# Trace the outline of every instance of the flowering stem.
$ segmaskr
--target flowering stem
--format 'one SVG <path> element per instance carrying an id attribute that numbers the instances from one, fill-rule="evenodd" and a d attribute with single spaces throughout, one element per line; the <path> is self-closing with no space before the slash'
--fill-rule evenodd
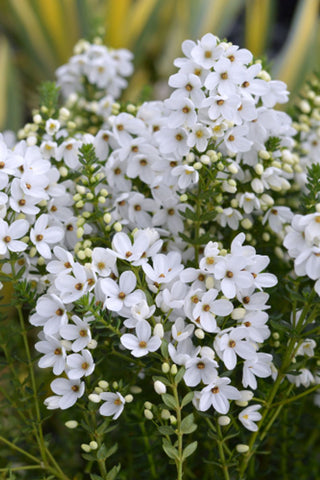
<path id="1" fill-rule="evenodd" d="M 31 355 L 29 346 L 28 342 L 27 333 L 25 327 L 24 319 L 22 310 L 22 306 L 18 304 L 16 307 L 18 313 L 24 345 L 26 354 L 32 389 L 37 422 L 36 427 L 38 443 L 42 459 L 45 465 L 47 465 L 47 459 L 44 441 L 42 428 L 41 421 L 41 416 L 38 398 L 37 393 L 37 387 L 36 383 Z"/>
<path id="2" fill-rule="evenodd" d="M 156 469 L 154 461 L 153 456 L 150 452 L 150 445 L 148 436 L 146 431 L 144 422 L 140 422 L 139 424 L 143 437 L 143 439 L 146 451 L 151 473 L 152 478 L 156 479 L 157 477 Z"/>
<path id="3" fill-rule="evenodd" d="M 258 436 L 260 437 L 260 441 L 262 441 L 268 432 L 274 422 L 280 413 L 286 401 L 287 400 L 282 401 L 275 412 L 262 433 L 260 429 L 264 422 L 270 410 L 274 406 L 272 403 L 275 396 L 289 367 L 290 367 L 292 360 L 297 349 L 296 342 L 297 344 L 297 337 L 295 335 L 290 338 L 283 361 L 281 369 L 279 370 L 277 378 L 271 390 L 261 419 L 259 423 L 259 429 L 252 434 L 249 444 L 249 451 L 243 458 L 243 460 L 240 466 L 240 479 L 242 479 L 249 462 L 259 445 L 254 446 L 255 443 Z M 308 300 L 305 305 L 297 323 L 295 327 L 298 331 L 303 325 L 310 308 L 310 304 L 315 296 L 315 291 L 313 290 L 310 295 Z M 315 315 L 315 311 L 318 307 L 316 306 L 310 316 L 311 319 Z M 290 394 L 293 387 L 293 385 L 286 391 L 286 395 Z"/>
<path id="4" fill-rule="evenodd" d="M 225 456 L 224 447 L 224 441 L 220 426 L 217 422 L 217 428 L 218 438 L 219 438 L 217 442 L 218 446 L 219 453 L 222 465 L 221 466 L 224 475 L 224 479 L 226 480 L 230 480 L 229 472 L 228 467 Z"/>
<path id="5" fill-rule="evenodd" d="M 178 391 L 177 385 L 173 379 L 172 386 L 172 390 L 176 405 L 176 412 L 177 424 L 176 433 L 178 440 L 178 459 L 176 459 L 177 476 L 177 480 L 182 480 L 183 476 L 183 434 L 181 430 L 181 420 L 182 422 L 181 413 L 181 408 L 179 400 Z"/>

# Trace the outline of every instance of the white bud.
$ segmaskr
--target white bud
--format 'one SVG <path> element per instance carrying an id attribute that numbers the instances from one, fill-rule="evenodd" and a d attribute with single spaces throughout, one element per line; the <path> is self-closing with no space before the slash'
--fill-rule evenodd
<path id="1" fill-rule="evenodd" d="M 125 402 L 127 403 L 131 403 L 133 400 L 133 395 L 131 394 L 127 394 L 124 398 Z"/>
<path id="2" fill-rule="evenodd" d="M 122 225 L 118 222 L 116 222 L 113 226 L 114 230 L 117 232 L 121 232 L 122 230 Z"/>
<path id="3" fill-rule="evenodd" d="M 238 166 L 234 163 L 232 163 L 228 165 L 227 168 L 228 171 L 233 174 L 237 174 L 239 170 Z"/>
<path id="4" fill-rule="evenodd" d="M 76 188 L 77 192 L 81 195 L 85 194 L 86 190 L 86 187 L 82 185 L 77 185 Z M 81 197 L 80 196 L 76 198 L 75 199 L 76 195 L 72 198 L 75 200 L 81 199 Z"/>
<path id="5" fill-rule="evenodd" d="M 205 337 L 205 334 L 203 330 L 199 328 L 195 330 L 194 334 L 196 337 L 197 338 L 201 340 L 202 339 Z"/>
<path id="6" fill-rule="evenodd" d="M 259 194 L 263 193 L 264 189 L 264 187 L 262 181 L 256 178 L 251 181 L 251 186 L 254 192 Z"/>
<path id="7" fill-rule="evenodd" d="M 78 422 L 74 420 L 70 420 L 65 422 L 65 426 L 70 429 L 73 429 L 77 427 L 78 426 Z"/>
<path id="8" fill-rule="evenodd" d="M 205 285 L 208 290 L 209 290 L 214 287 L 215 282 L 213 277 L 212 276 L 208 276 L 205 281 Z"/>
<path id="9" fill-rule="evenodd" d="M 98 446 L 98 443 L 95 441 L 91 441 L 89 444 L 89 445 L 92 450 L 97 450 Z"/>
<path id="10" fill-rule="evenodd" d="M 68 174 L 68 169 L 66 167 L 62 166 L 59 168 L 59 172 L 62 177 L 66 177 Z"/>
<path id="11" fill-rule="evenodd" d="M 103 389 L 101 387 L 97 386 L 98 387 L 95 387 L 94 391 L 97 393 L 95 394 L 99 394 L 103 392 Z"/>
<path id="12" fill-rule="evenodd" d="M 104 213 L 103 219 L 106 224 L 109 224 L 111 220 L 111 218 L 112 218 L 110 213 L 106 213 L 105 215 Z"/>
<path id="13" fill-rule="evenodd" d="M 153 412 L 152 414 L 151 410 L 145 409 L 144 411 L 144 415 L 148 420 L 152 420 L 153 418 Z"/>
<path id="14" fill-rule="evenodd" d="M 245 444 L 237 444 L 236 447 L 236 451 L 239 453 L 247 453 L 249 450 L 249 446 Z"/>
<path id="15" fill-rule="evenodd" d="M 272 197 L 270 195 L 263 193 L 260 199 L 262 203 L 269 207 L 273 206 L 274 205 L 274 201 Z"/>
<path id="16" fill-rule="evenodd" d="M 311 109 L 310 105 L 306 100 L 302 100 L 299 104 L 299 106 L 302 112 L 306 114 L 309 113 L 310 113 Z"/>
<path id="17" fill-rule="evenodd" d="M 165 420 L 168 420 L 169 419 L 171 415 L 169 410 L 165 409 L 164 408 L 161 412 L 161 418 Z"/>
<path id="18" fill-rule="evenodd" d="M 174 425 L 177 423 L 177 418 L 173 415 L 171 415 L 170 418 L 170 422 L 173 426 Z"/>
<path id="19" fill-rule="evenodd" d="M 152 409 L 152 403 L 148 401 L 147 400 L 144 404 L 145 409 L 150 410 Z"/>
<path id="20" fill-rule="evenodd" d="M 262 235 L 262 237 L 265 242 L 269 242 L 271 237 L 270 238 L 270 234 L 268 232 L 264 232 Z"/>
<path id="21" fill-rule="evenodd" d="M 100 380 L 98 383 L 99 387 L 103 389 L 103 390 L 107 390 L 109 386 L 109 383 L 108 382 L 104 380 Z"/>
<path id="22" fill-rule="evenodd" d="M 194 169 L 196 170 L 200 170 L 202 167 L 203 166 L 202 163 L 198 162 L 195 162 L 193 165 Z"/>
<path id="23" fill-rule="evenodd" d="M 161 368 L 163 373 L 168 373 L 170 370 L 170 365 L 166 362 L 163 363 Z"/>
<path id="24" fill-rule="evenodd" d="M 134 385 L 130 387 L 130 391 L 134 394 L 138 394 L 142 392 L 142 391 L 141 387 L 137 386 L 138 385 Z"/>
<path id="25" fill-rule="evenodd" d="M 263 171 L 264 173 L 264 169 L 263 165 L 258 163 L 258 165 L 257 163 L 254 167 L 254 169 L 257 175 L 262 175 Z"/>
<path id="26" fill-rule="evenodd" d="M 175 364 L 174 363 L 171 367 L 171 374 L 176 375 L 178 371 L 177 365 Z"/>
<path id="27" fill-rule="evenodd" d="M 245 402 L 251 401 L 254 395 L 252 391 L 248 390 L 243 390 L 241 391 L 240 392 L 241 397 L 240 400 L 243 401 L 247 401 Z"/>
<path id="28" fill-rule="evenodd" d="M 154 382 L 154 389 L 156 393 L 160 395 L 165 394 L 167 390 L 166 387 L 163 382 L 162 382 L 158 380 Z"/>
<path id="29" fill-rule="evenodd" d="M 205 154 L 201 155 L 200 159 L 201 163 L 205 165 L 209 165 L 211 162 L 211 160 L 209 156 Z"/>
<path id="30" fill-rule="evenodd" d="M 98 394 L 94 393 L 90 394 L 89 394 L 88 398 L 91 402 L 95 403 L 99 403 L 101 400 L 100 396 Z"/>
<path id="31" fill-rule="evenodd" d="M 37 142 L 37 138 L 33 135 L 31 136 L 29 136 L 26 141 L 26 142 L 28 146 L 32 146 L 36 145 Z"/>
<path id="32" fill-rule="evenodd" d="M 253 224 L 251 220 L 248 218 L 246 218 L 241 221 L 241 224 L 244 229 L 248 229 L 252 228 Z"/>
<path id="33" fill-rule="evenodd" d="M 89 453 L 91 450 L 90 446 L 87 444 L 81 444 L 81 449 L 83 450 L 87 453 Z"/>
<path id="34" fill-rule="evenodd" d="M 218 424 L 222 426 L 226 426 L 230 424 L 231 420 L 230 417 L 226 416 L 227 415 L 223 415 L 218 417 Z"/>
<path id="35" fill-rule="evenodd" d="M 246 313 L 246 310 L 244 308 L 240 307 L 238 307 L 233 310 L 231 314 L 231 318 L 234 320 L 239 320 L 243 319 Z"/>
<path id="36" fill-rule="evenodd" d="M 153 334 L 156 336 L 160 337 L 162 339 L 164 335 L 164 329 L 162 324 L 161 323 L 157 323 L 154 328 L 153 330 Z"/>
<path id="37" fill-rule="evenodd" d="M 97 346 L 97 341 L 95 339 L 91 339 L 88 344 L 87 347 L 87 348 L 91 349 L 95 349 Z"/>
<path id="38" fill-rule="evenodd" d="M 264 160 L 266 160 L 270 159 L 270 153 L 268 151 L 264 150 L 260 150 L 258 153 L 259 157 Z"/>
<path id="39" fill-rule="evenodd" d="M 35 116 L 34 114 L 33 121 L 34 123 L 39 124 L 42 122 L 42 118 L 40 114 L 36 114 Z"/>
<path id="40" fill-rule="evenodd" d="M 244 407 L 248 406 L 248 401 L 236 400 L 235 399 L 235 403 L 237 406 Z"/>

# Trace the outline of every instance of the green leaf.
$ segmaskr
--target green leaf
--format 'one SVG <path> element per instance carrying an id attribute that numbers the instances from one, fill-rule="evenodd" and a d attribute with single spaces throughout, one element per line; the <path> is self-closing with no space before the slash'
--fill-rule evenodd
<path id="1" fill-rule="evenodd" d="M 83 458 L 88 461 L 96 461 L 96 457 L 93 455 L 89 453 L 84 453 L 82 454 L 82 458 Z"/>
<path id="2" fill-rule="evenodd" d="M 197 425 L 194 422 L 194 414 L 192 413 L 190 414 L 182 420 L 180 429 L 183 434 L 189 434 L 196 430 L 197 429 Z"/>
<path id="3" fill-rule="evenodd" d="M 114 454 L 117 450 L 118 448 L 118 444 L 116 444 L 118 443 L 114 444 L 111 448 L 107 450 L 106 457 L 107 458 L 108 458 Z"/>
<path id="4" fill-rule="evenodd" d="M 114 480 L 119 472 L 121 468 L 121 467 L 120 463 L 119 465 L 113 467 L 108 473 L 106 477 L 106 480 Z"/>
<path id="5" fill-rule="evenodd" d="M 158 429 L 161 435 L 171 435 L 175 433 L 173 427 L 169 426 L 159 426 Z"/>
<path id="6" fill-rule="evenodd" d="M 169 357 L 168 348 L 168 343 L 167 341 L 163 339 L 162 341 L 161 348 L 161 352 L 162 356 L 166 359 Z"/>
<path id="7" fill-rule="evenodd" d="M 184 460 L 188 457 L 194 453 L 197 448 L 198 441 L 195 441 L 190 444 L 183 450 L 182 459 Z"/>
<path id="8" fill-rule="evenodd" d="M 94 474 L 90 474 L 90 476 L 91 480 L 103 480 L 103 479 L 100 475 Z"/>
<path id="9" fill-rule="evenodd" d="M 176 409 L 180 406 L 177 405 L 175 398 L 171 395 L 166 393 L 162 395 L 161 396 L 161 397 L 163 401 L 168 407 L 172 409 Z"/>
<path id="10" fill-rule="evenodd" d="M 163 439 L 163 443 L 162 446 L 164 451 L 168 457 L 172 459 L 177 460 L 179 459 L 178 450 L 175 448 L 173 446 L 167 439 Z"/>
<path id="11" fill-rule="evenodd" d="M 194 392 L 190 392 L 185 395 L 185 396 L 182 400 L 181 404 L 181 408 L 185 407 L 188 404 L 192 401 L 194 394 Z"/>
<path id="12" fill-rule="evenodd" d="M 107 453 L 108 453 L 107 449 L 104 443 L 103 442 L 97 452 L 97 459 L 100 460 L 105 461 L 108 455 Z"/>
<path id="13" fill-rule="evenodd" d="M 185 372 L 185 367 L 181 367 L 178 372 L 175 376 L 175 378 L 174 379 L 176 384 L 179 384 L 182 379 Z"/>

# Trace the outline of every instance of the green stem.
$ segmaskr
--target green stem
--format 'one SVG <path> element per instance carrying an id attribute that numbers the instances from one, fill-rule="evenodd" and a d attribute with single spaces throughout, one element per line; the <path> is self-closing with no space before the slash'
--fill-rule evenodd
<path id="1" fill-rule="evenodd" d="M 40 409 L 37 392 L 37 387 L 34 372 L 30 349 L 29 347 L 26 329 L 21 305 L 16 305 L 16 310 L 17 308 L 21 328 L 21 332 L 25 349 L 30 377 L 32 390 L 37 422 L 36 426 L 37 436 L 39 447 L 40 453 L 45 466 L 47 464 L 47 459 L 45 446 L 42 428 L 41 421 L 41 416 Z"/>
<path id="2" fill-rule="evenodd" d="M 261 441 L 263 440 L 284 406 L 283 401 L 279 406 L 269 422 L 263 433 L 261 433 L 261 428 L 273 405 L 272 404 L 274 398 L 285 376 L 287 371 L 290 366 L 295 353 L 297 349 L 297 336 L 293 335 L 289 341 L 283 361 L 281 369 L 279 369 L 277 378 L 269 394 L 261 420 L 259 422 L 257 431 L 253 433 L 249 442 L 249 450 L 248 454 L 244 456 L 240 466 L 239 473 L 240 479 L 242 479 L 248 465 L 258 446 L 259 445 L 254 446 L 257 438 L 259 435 Z M 311 303 L 315 295 L 314 289 L 310 294 L 309 298 L 304 307 L 297 323 L 295 327 L 298 332 L 301 327 L 303 327 L 304 321 L 309 311 Z M 312 319 L 315 312 L 318 307 L 316 306 L 310 316 Z M 286 395 L 288 395 L 293 387 L 293 385 L 286 391 Z"/>
<path id="3" fill-rule="evenodd" d="M 280 406 L 285 405 L 303 397 L 315 391 L 320 388 L 320 384 L 318 384 L 293 397 L 289 398 L 286 399 L 280 402 L 277 402 L 271 405 L 270 408 L 276 407 Z"/>
<path id="4" fill-rule="evenodd" d="M 221 462 L 221 466 L 225 480 L 230 480 L 229 471 L 225 456 L 224 449 L 224 442 L 223 437 L 220 426 L 217 422 L 217 431 L 219 439 L 217 443 Z"/>
<path id="5" fill-rule="evenodd" d="M 158 478 L 156 471 L 156 469 L 153 456 L 150 452 L 151 448 L 150 447 L 149 439 L 147 434 L 144 422 L 140 422 L 139 424 L 143 437 L 143 439 L 146 451 L 151 473 L 152 478 L 156 479 L 157 478 Z"/>
<path id="6" fill-rule="evenodd" d="M 178 389 L 176 384 L 173 378 L 172 386 L 172 390 L 176 405 L 177 405 L 176 410 L 177 424 L 176 433 L 178 440 L 178 459 L 176 460 L 177 476 L 177 480 L 182 480 L 183 478 L 183 457 L 182 459 L 183 451 L 183 434 L 181 431 L 181 423 L 182 419 L 181 414 L 181 408 L 179 400 Z"/>
<path id="7" fill-rule="evenodd" d="M 41 465 L 27 465 L 23 466 L 6 468 L 0 468 L 0 472 L 5 472 L 7 473 L 17 471 L 33 470 L 38 469 L 42 469 L 42 471 L 45 467 Z"/>
<path id="8" fill-rule="evenodd" d="M 1 436 L 0 437 L 0 441 L 8 446 L 12 449 L 27 457 L 37 464 L 41 465 L 41 461 L 36 457 L 19 447 L 12 442 Z"/>

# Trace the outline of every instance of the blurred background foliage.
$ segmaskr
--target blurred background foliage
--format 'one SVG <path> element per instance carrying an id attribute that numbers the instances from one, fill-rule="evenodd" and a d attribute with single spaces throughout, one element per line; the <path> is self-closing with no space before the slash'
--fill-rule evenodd
<path id="1" fill-rule="evenodd" d="M 174 71 L 172 60 L 181 54 L 180 44 L 185 38 L 197 39 L 207 32 L 211 32 L 249 49 L 257 56 L 265 58 L 273 76 L 287 82 L 290 90 L 295 93 L 310 71 L 319 69 L 320 58 L 318 54 L 320 45 L 319 12 L 320 0 L 0 0 L 0 131 L 8 128 L 16 130 L 28 119 L 28 111 L 37 105 L 37 86 L 44 80 L 54 79 L 54 70 L 71 57 L 74 44 L 81 38 L 92 38 L 104 26 L 106 44 L 113 47 L 125 47 L 131 49 L 135 56 L 135 72 L 125 96 L 132 101 L 141 97 L 141 92 L 147 92 L 146 85 L 155 85 L 152 97 L 161 97 L 168 75 Z"/>

